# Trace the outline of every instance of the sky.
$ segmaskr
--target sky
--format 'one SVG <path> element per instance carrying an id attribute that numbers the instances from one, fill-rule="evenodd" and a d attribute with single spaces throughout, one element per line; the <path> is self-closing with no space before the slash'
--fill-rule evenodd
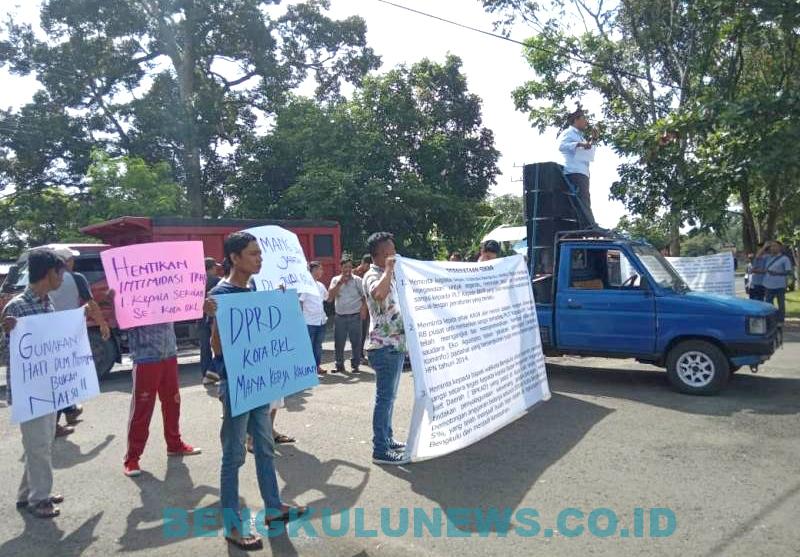
<path id="1" fill-rule="evenodd" d="M 495 147 L 502 153 L 498 165 L 502 173 L 490 191 L 491 195 L 522 194 L 522 164 L 552 160 L 562 162 L 556 144 L 557 129 L 552 129 L 543 134 L 532 128 L 524 114 L 515 110 L 511 96 L 512 90 L 536 76 L 523 58 L 521 46 L 457 27 L 373 0 L 331 0 L 330 16 L 338 19 L 357 14 L 365 19 L 368 31 L 367 42 L 382 58 L 383 66 L 379 71 L 386 71 L 399 64 L 410 65 L 424 58 L 442 62 L 449 53 L 459 56 L 463 62 L 462 72 L 466 75 L 469 91 L 482 98 L 483 124 L 494 132 Z M 609 187 L 617 177 L 616 168 L 621 161 L 609 147 L 600 146 L 591 167 L 592 211 L 601 226 L 612 228 L 626 212 L 621 202 L 609 200 Z M 491 32 L 493 16 L 485 12 L 478 0 L 397 0 L 396 3 Z M 12 76 L 0 70 L 3 86 L 0 95 L 0 108 L 19 107 L 29 102 L 37 86 L 35 79 Z M 0 14 L 4 18 L 9 11 L 28 21 L 36 21 L 38 12 L 37 2 L 17 0 L 13 3 L 6 0 Z M 511 30 L 511 38 L 523 41 L 531 32 L 529 28 L 519 25 Z M 591 111 L 598 111 L 597 100 L 583 98 L 583 104 Z"/>

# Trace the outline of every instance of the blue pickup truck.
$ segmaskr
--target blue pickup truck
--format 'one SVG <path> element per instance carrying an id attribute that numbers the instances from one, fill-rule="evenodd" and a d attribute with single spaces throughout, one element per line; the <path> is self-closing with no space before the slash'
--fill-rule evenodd
<path id="1" fill-rule="evenodd" d="M 669 381 L 680 392 L 699 395 L 715 394 L 725 387 L 732 374 L 745 365 L 755 371 L 782 343 L 782 331 L 776 308 L 765 303 L 692 291 L 666 259 L 651 245 L 597 228 L 591 213 L 582 204 L 560 166 L 554 163 L 539 163 L 524 166 L 525 209 L 529 270 L 531 274 L 543 347 L 547 355 L 578 355 L 629 358 L 666 368 Z"/>
<path id="2" fill-rule="evenodd" d="M 545 353 L 549 355 L 571 354 L 593 356 L 628 358 L 666 368 L 670 383 L 681 392 L 700 395 L 715 394 L 727 385 L 731 374 L 743 366 L 750 366 L 754 370 L 771 356 L 781 343 L 781 330 L 776 309 L 767 303 L 692 291 L 662 255 L 648 244 L 594 231 L 559 234 L 555 247 L 554 272 L 533 278 L 540 330 Z"/>

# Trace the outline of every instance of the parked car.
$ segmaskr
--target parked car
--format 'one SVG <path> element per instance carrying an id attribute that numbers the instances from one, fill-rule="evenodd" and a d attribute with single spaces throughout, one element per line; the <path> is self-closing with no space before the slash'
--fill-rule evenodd
<path id="1" fill-rule="evenodd" d="M 341 254 L 339 223 L 331 221 L 252 220 L 240 219 L 190 219 L 167 217 L 124 217 L 83 228 L 82 232 L 105 240 L 104 244 L 50 244 L 46 247 L 66 246 L 80 253 L 75 259 L 75 271 L 84 274 L 90 284 L 93 296 L 102 309 L 112 329 L 112 337 L 104 342 L 95 323 L 89 321 L 89 336 L 98 376 L 103 378 L 128 350 L 126 332 L 118 328 L 111 303 L 107 299 L 108 286 L 100 255 L 105 250 L 115 247 L 148 242 L 198 240 L 203 242 L 205 254 L 221 261 L 224 238 L 232 232 L 263 225 L 278 225 L 293 231 L 299 238 L 307 260 L 315 259 L 321 261 L 326 272 L 323 280 L 329 281 L 336 271 Z M 9 270 L 9 274 L 0 289 L 0 308 L 28 285 L 26 250 Z M 175 323 L 176 334 L 179 344 L 197 343 L 196 321 Z"/>

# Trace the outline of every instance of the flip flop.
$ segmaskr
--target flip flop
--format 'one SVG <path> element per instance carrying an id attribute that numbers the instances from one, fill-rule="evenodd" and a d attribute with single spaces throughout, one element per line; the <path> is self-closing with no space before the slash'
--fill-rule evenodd
<path id="1" fill-rule="evenodd" d="M 296 442 L 296 439 L 283 434 L 279 434 L 274 436 L 274 442 L 277 444 L 281 444 L 292 443 Z"/>
<path id="2" fill-rule="evenodd" d="M 229 543 L 245 551 L 253 551 L 263 549 L 263 542 L 260 537 L 253 535 L 247 535 L 249 536 L 235 538 L 230 536 L 225 536 L 225 540 Z"/>
<path id="3" fill-rule="evenodd" d="M 290 519 L 290 518 L 295 519 L 300 517 L 304 515 L 308 512 L 308 506 L 298 506 L 296 507 L 288 506 L 286 510 L 280 515 L 273 517 L 265 518 L 265 525 L 268 526 L 273 522 L 286 521 Z"/>

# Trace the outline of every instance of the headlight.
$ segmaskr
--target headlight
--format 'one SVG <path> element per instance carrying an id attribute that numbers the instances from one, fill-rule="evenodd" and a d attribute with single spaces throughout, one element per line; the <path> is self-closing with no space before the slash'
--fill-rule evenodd
<path id="1" fill-rule="evenodd" d="M 754 335 L 763 335 L 767 333 L 766 318 L 764 317 L 747 317 L 747 333 Z"/>

